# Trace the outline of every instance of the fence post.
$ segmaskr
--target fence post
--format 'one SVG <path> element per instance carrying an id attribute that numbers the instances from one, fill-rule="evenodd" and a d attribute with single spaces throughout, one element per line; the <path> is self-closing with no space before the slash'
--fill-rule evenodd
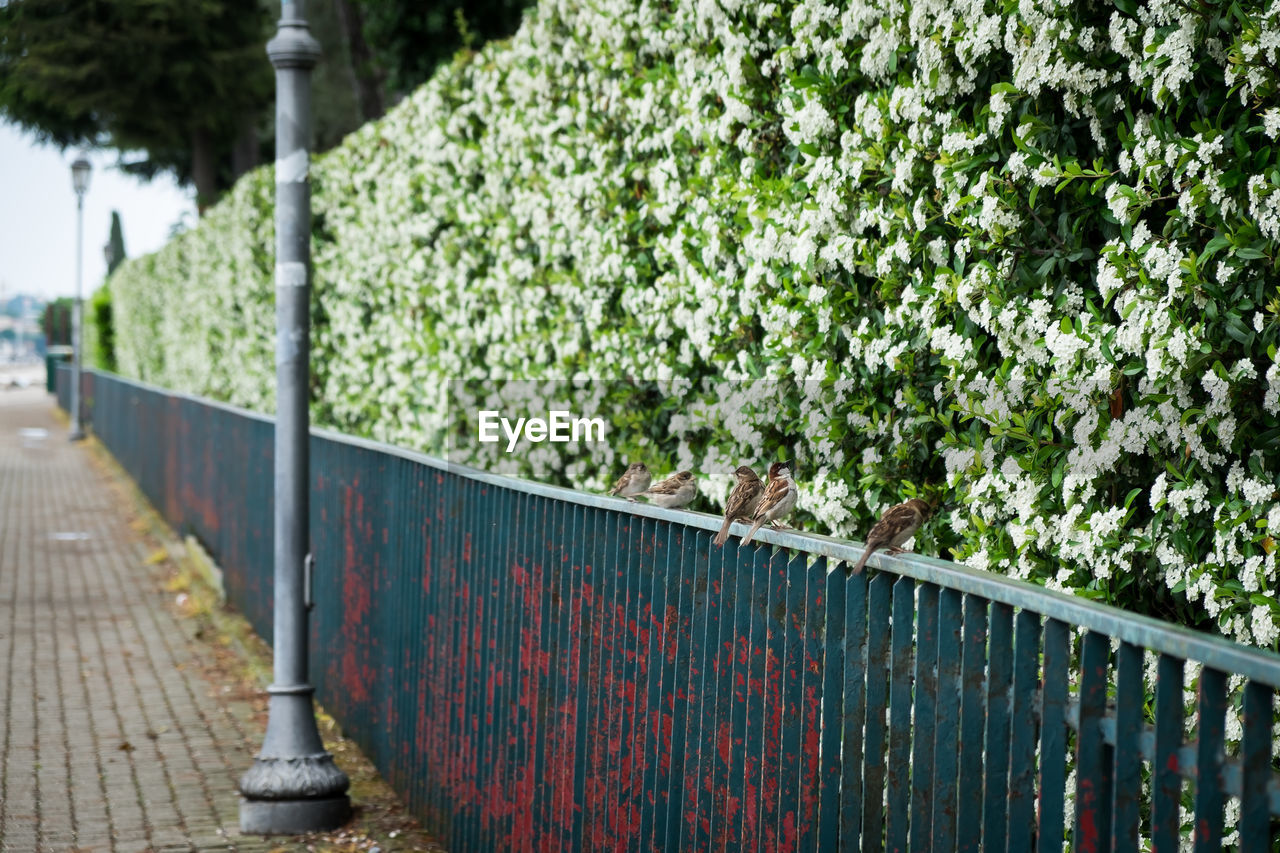
<path id="1" fill-rule="evenodd" d="M 310 74 L 320 55 L 319 45 L 309 33 L 301 0 L 283 0 L 278 32 L 267 47 L 277 80 L 276 222 L 277 414 L 275 431 L 274 670 L 270 693 L 268 726 L 261 753 L 240 781 L 242 833 L 291 834 L 335 828 L 349 817 L 348 779 L 324 748 L 316 724 L 307 667 L 308 620 L 303 575 L 309 552 L 309 415 L 308 411 L 310 202 L 309 192 Z"/>

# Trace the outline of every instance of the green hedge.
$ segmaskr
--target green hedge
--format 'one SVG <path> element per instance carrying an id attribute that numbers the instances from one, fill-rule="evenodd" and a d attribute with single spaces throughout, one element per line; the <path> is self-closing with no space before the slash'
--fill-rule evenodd
<path id="1" fill-rule="evenodd" d="M 642 387 L 651 408 L 614 411 L 625 429 L 584 455 L 534 454 L 516 461 L 522 473 L 600 490 L 635 456 L 660 469 L 697 468 L 706 501 L 721 503 L 736 464 L 788 456 L 801 462 L 803 527 L 858 537 L 888 504 L 922 493 L 942 508 L 915 541 L 918 549 L 1222 632 L 1245 643 L 1276 647 L 1280 369 L 1276 360 L 1280 299 L 1273 284 L 1280 241 L 1280 108 L 1275 107 L 1280 9 L 1255 0 L 1217 4 L 1051 2 L 781 3 L 638 4 L 544 0 L 513 39 L 458 59 L 381 121 L 366 126 L 314 163 L 314 418 L 325 425 L 439 453 L 446 437 L 446 379 L 630 379 Z M 199 225 L 153 256 L 128 261 L 111 280 L 118 365 L 124 374 L 260 409 L 273 409 L 272 171 L 250 174 Z"/>

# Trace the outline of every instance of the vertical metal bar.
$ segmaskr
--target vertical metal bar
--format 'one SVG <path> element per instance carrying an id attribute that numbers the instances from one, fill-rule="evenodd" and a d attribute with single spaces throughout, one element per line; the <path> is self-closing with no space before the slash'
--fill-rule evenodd
<path id="1" fill-rule="evenodd" d="M 420 600 L 414 582 L 419 578 L 417 548 L 420 541 L 415 530 L 417 492 L 415 485 L 417 464 L 407 459 L 396 459 L 393 463 L 395 471 L 394 495 L 398 498 L 391 502 L 391 535 L 395 545 L 392 606 L 395 611 L 395 664 L 397 668 L 395 730 L 390 732 L 393 754 L 392 769 L 393 787 L 407 794 L 415 757 L 411 754 L 413 726 L 416 722 L 416 655 L 421 634 L 416 606 Z M 313 460 L 316 454 L 313 438 Z"/>
<path id="2" fill-rule="evenodd" d="M 702 532 L 689 529 L 685 533 L 688 553 L 695 566 L 689 661 L 684 699 L 678 706 L 686 717 L 685 744 L 682 767 L 679 772 L 679 795 L 680 849 L 694 849 L 697 843 L 696 824 L 698 813 L 698 773 L 702 742 L 702 709 L 705 692 L 705 674 L 709 668 L 707 642 L 708 601 L 711 597 L 710 588 L 709 538 Z"/>
<path id="3" fill-rule="evenodd" d="M 524 591 L 528 579 L 526 540 L 529 526 L 528 519 L 530 496 L 524 492 L 512 495 L 512 529 L 508 547 L 508 557 L 504 566 L 506 591 L 504 607 L 507 614 L 508 636 L 506 657 L 503 677 L 506 697 L 503 748 L 499 754 L 503 762 L 502 785 L 504 793 L 504 813 L 499 820 L 496 834 L 497 844 L 515 850 L 523 802 L 522 792 L 526 770 L 522 753 L 525 732 L 524 723 L 524 698 L 523 655 L 527 625 L 524 610 Z"/>
<path id="4" fill-rule="evenodd" d="M 471 845 L 472 813 L 473 747 L 475 709 L 479 683 L 475 655 L 476 593 L 472 563 L 474 544 L 474 518 L 477 484 L 466 478 L 458 478 L 458 519 L 460 548 L 457 564 L 459 594 L 457 608 L 459 646 L 455 663 L 457 724 L 455 728 L 455 742 L 451 745 L 454 764 L 450 795 L 455 844 L 461 850 L 469 849 Z"/>
<path id="5" fill-rule="evenodd" d="M 533 819 L 531 841 L 535 850 L 543 850 L 555 845 L 551 824 L 552 804 L 554 800 L 554 780 L 557 721 L 556 695 L 559 658 L 556 642 L 556 630 L 560 600 L 559 582 L 561 567 L 556 550 L 560 535 L 558 502 L 547 498 L 541 500 L 541 519 L 537 529 L 534 556 L 538 568 L 537 579 L 540 610 L 534 666 L 536 670 L 536 753 Z"/>
<path id="6" fill-rule="evenodd" d="M 914 580 L 905 576 L 898 579 L 894 585 L 892 625 L 892 643 L 887 794 L 886 849 L 890 853 L 904 853 L 907 849 L 910 792 L 910 753 L 911 735 L 912 649 L 914 638 Z"/>
<path id="7" fill-rule="evenodd" d="M 443 745 L 444 767 L 441 789 L 440 813 L 447 820 L 448 832 L 443 840 L 448 846 L 459 847 L 462 840 L 455 818 L 457 781 L 461 776 L 458 750 L 462 740 L 461 734 L 463 714 L 462 701 L 465 696 L 465 679 L 461 678 L 463 646 L 465 639 L 462 587 L 463 579 L 462 553 L 465 541 L 461 512 L 465 480 L 450 474 L 447 484 L 445 513 L 449 527 L 447 554 L 449 578 L 449 596 L 446 600 L 447 621 L 446 652 L 449 668 L 442 689 L 447 699 L 447 726 Z"/>
<path id="8" fill-rule="evenodd" d="M 429 794 L 433 778 L 437 777 L 439 769 L 435 762 L 435 754 L 431 747 L 438 704 L 433 681 L 434 666 L 439 656 L 436 644 L 439 635 L 438 610 L 436 599 L 439 583 L 437 562 L 439 551 L 435 549 L 436 529 L 436 512 L 438 504 L 437 472 L 421 466 L 418 470 L 419 493 L 418 522 L 422 545 L 421 574 L 421 604 L 420 609 L 422 630 L 418 661 L 417 688 L 419 705 L 415 731 L 414 748 L 421 759 L 415 773 L 414 787 L 409 798 L 411 803 L 416 803 L 415 813 L 421 815 L 425 826 L 434 827 L 435 819 L 429 808 Z"/>
<path id="9" fill-rule="evenodd" d="M 819 769 L 820 779 L 817 849 L 823 851 L 838 849 L 840 845 L 842 760 L 841 755 L 841 735 L 844 716 L 846 607 L 852 580 L 847 583 L 843 564 L 837 564 L 826 571 L 824 655 L 820 757 Z M 856 577 L 865 597 L 866 572 Z"/>
<path id="10" fill-rule="evenodd" d="M 934 766 L 934 791 L 932 825 L 933 849 L 941 851 L 956 849 L 957 785 L 961 695 L 962 595 L 958 590 L 941 589 L 938 612 L 938 682 Z"/>
<path id="11" fill-rule="evenodd" d="M 1056 619 L 1048 619 L 1044 626 L 1044 677 L 1040 735 L 1038 845 L 1038 853 L 1061 853 L 1064 837 L 1064 820 L 1066 745 L 1066 709 L 1071 648 L 1069 627 Z"/>
<path id="12" fill-rule="evenodd" d="M 425 759 L 417 778 L 417 797 L 428 825 L 434 827 L 438 825 L 438 817 L 431 808 L 437 779 L 442 775 L 438 752 L 431 748 L 435 741 L 442 705 L 441 697 L 436 688 L 436 670 L 442 657 L 439 642 L 442 632 L 440 590 L 443 584 L 440 529 L 441 493 L 439 472 L 428 470 L 420 473 L 423 480 L 422 530 L 424 539 L 423 580 L 423 608 L 425 629 L 419 689 L 422 697 L 419 717 L 418 746 Z"/>
<path id="13" fill-rule="evenodd" d="M 986 755 L 983 827 L 983 853 L 1003 853 L 1007 852 L 1008 775 L 1010 746 L 1010 692 L 1012 680 L 1013 640 L 1013 607 L 1000 603 L 991 603 L 989 652 L 988 657 Z"/>
<path id="14" fill-rule="evenodd" d="M 728 853 L 737 853 L 744 849 L 745 822 L 747 815 L 747 752 L 750 742 L 748 720 L 750 689 L 749 679 L 752 653 L 751 637 L 752 623 L 753 569 L 752 556 L 757 552 L 726 543 L 725 547 L 730 549 L 726 558 L 734 577 L 735 590 L 732 611 L 732 702 L 730 711 L 728 756 L 729 764 L 725 783 L 728 787 L 723 821 L 718 821 L 724 830 L 718 831 L 717 845 Z"/>
<path id="15" fill-rule="evenodd" d="M 521 698 L 519 704 L 520 725 L 518 747 L 519 787 L 517 793 L 518 812 L 513 830 L 512 849 L 532 851 L 539 839 L 536 835 L 537 788 L 542 768 L 542 679 L 544 670 L 542 646 L 544 618 L 544 567 L 541 547 L 541 532 L 545 524 L 545 500 L 537 496 L 530 496 L 526 510 L 526 522 L 521 545 L 524 558 L 521 589 L 521 624 L 522 636 L 520 662 Z"/>
<path id="16" fill-rule="evenodd" d="M 404 765 L 407 758 L 405 720 L 409 715 L 406 634 L 409 598 L 406 594 L 408 537 L 402 535 L 404 524 L 403 513 L 411 499 L 405 471 L 409 464 L 407 459 L 393 458 L 388 461 L 388 495 L 397 497 L 388 503 L 386 510 L 387 590 L 384 607 L 387 632 L 383 666 L 392 678 L 387 686 L 388 706 L 388 720 L 383 729 L 386 745 L 386 757 L 380 767 L 389 784 L 403 792 Z M 321 696 L 326 695 L 321 680 L 314 673 L 311 677 Z M 314 565 L 310 570 L 312 588 L 310 592 L 313 602 L 316 586 Z M 316 443 L 313 438 L 311 453 L 313 461 L 318 457 Z M 317 616 L 313 607 L 310 621 L 314 632 Z M 312 647 L 317 648 L 318 642 L 313 638 Z M 313 492 L 312 498 L 313 518 L 315 505 Z M 308 535 L 314 544 L 315 535 Z"/>
<path id="17" fill-rule="evenodd" d="M 1176 853 L 1180 846 L 1180 809 L 1182 781 L 1179 765 L 1179 751 L 1182 740 L 1184 709 L 1183 704 L 1184 660 L 1164 653 L 1157 658 L 1155 719 L 1155 755 L 1152 764 L 1152 815 L 1152 853 Z"/>
<path id="18" fill-rule="evenodd" d="M 447 843 L 450 809 L 448 789 L 452 767 L 450 746 L 455 740 L 452 731 L 455 717 L 453 684 L 456 677 L 455 661 L 456 653 L 456 618 L 453 605 L 457 598 L 457 544 L 459 527 L 456 515 L 456 476 L 446 473 L 442 478 L 437 531 L 441 568 L 439 608 L 440 612 L 439 664 L 435 669 L 435 688 L 440 704 L 433 752 L 439 756 L 440 773 L 433 786 L 432 805 L 437 824 L 442 830 L 441 840 Z"/>
<path id="19" fill-rule="evenodd" d="M 859 841 L 867 853 L 880 853 L 884 848 L 884 829 L 887 740 L 888 683 L 890 668 L 890 621 L 892 593 L 895 576 L 881 571 L 869 582 L 868 602 L 856 602 L 858 588 L 851 578 L 846 611 L 846 669 L 844 779 L 855 783 L 846 793 L 842 821 L 842 844 L 850 848 Z M 861 820 L 850 820 L 850 805 L 857 802 L 854 789 L 861 778 Z M 865 645 L 865 674 L 856 671 L 863 658 L 862 649 Z M 858 742 L 865 718 L 865 743 Z M 865 694 L 859 683 L 865 677 Z M 850 738 L 857 742 L 851 750 Z"/>
<path id="20" fill-rule="evenodd" d="M 659 741 L 657 754 L 653 834 L 649 849 L 659 851 L 666 849 L 672 771 L 676 761 L 682 759 L 684 753 L 676 751 L 675 737 L 677 684 L 681 649 L 680 632 L 685 589 L 681 568 L 683 555 L 679 527 L 663 523 L 668 532 L 667 539 L 668 562 L 664 572 L 664 597 L 666 601 L 663 632 L 663 667 L 658 705 L 660 709 Z"/>
<path id="21" fill-rule="evenodd" d="M 70 398 L 67 410 L 70 422 L 69 440 L 75 441 L 83 440 L 85 436 L 82 427 L 83 406 L 82 399 L 82 359 L 83 351 L 82 316 L 83 310 L 82 287 L 83 251 L 83 207 L 84 193 L 87 188 L 88 162 L 82 158 L 78 158 L 73 167 L 74 174 L 83 163 L 83 172 L 86 176 L 86 185 L 76 188 L 77 204 L 76 257 L 76 294 L 72 304 L 72 370 L 70 388 Z"/>
<path id="22" fill-rule="evenodd" d="M 560 627 L 563 622 L 564 599 L 562 581 L 565 568 L 561 558 L 561 549 L 565 534 L 562 502 L 548 499 L 547 504 L 547 523 L 543 525 L 540 552 L 543 556 L 545 595 L 543 630 L 544 672 L 540 697 L 543 723 L 540 741 L 543 767 L 538 776 L 539 811 L 535 827 L 536 841 L 541 849 L 558 847 L 557 806 L 559 802 L 560 734 L 562 724 L 560 703 L 563 695 L 563 649 L 560 645 Z"/>
<path id="23" fill-rule="evenodd" d="M 488 615 L 485 605 L 488 591 L 483 578 L 482 551 L 482 513 L 488 509 L 484 496 L 488 486 L 473 480 L 466 493 L 465 527 L 467 539 L 465 567 L 468 604 L 466 626 L 469 633 L 467 723 L 464 738 L 465 759 L 460 787 L 462 802 L 459 809 L 465 832 L 465 846 L 475 849 L 479 848 L 478 834 L 481 800 L 477 782 L 480 770 L 481 711 L 485 689 L 484 625 Z"/>
<path id="24" fill-rule="evenodd" d="M 1143 649 L 1126 642 L 1121 644 L 1117 654 L 1116 723 L 1116 740 L 1114 750 L 1114 767 L 1112 849 L 1118 853 L 1136 853 L 1138 848 L 1139 814 L 1141 787 L 1141 757 L 1138 739 L 1141 731 L 1144 699 L 1143 674 Z"/>
<path id="25" fill-rule="evenodd" d="M 1199 684 L 1195 810 L 1195 853 L 1207 853 L 1220 850 L 1222 845 L 1223 812 L 1224 796 L 1222 770 L 1226 700 L 1226 674 L 1206 666 L 1201 672 Z"/>
<path id="26" fill-rule="evenodd" d="M 1018 615 L 1016 623 L 1014 666 L 1012 736 L 1010 751 L 1009 816 L 1008 844 L 1011 851 L 1032 849 L 1031 838 L 1035 814 L 1035 748 L 1038 727 L 1036 717 L 1040 677 L 1040 616 L 1024 609 Z"/>
<path id="27" fill-rule="evenodd" d="M 986 717 L 986 705 L 984 699 L 987 629 L 987 599 L 971 594 L 965 597 L 961 687 L 961 738 L 958 771 L 957 840 L 960 853 L 977 853 L 981 849 L 983 748 Z"/>
<path id="28" fill-rule="evenodd" d="M 557 701 L 557 729 L 556 796 L 553 839 L 558 849 L 569 849 L 573 830 L 574 756 L 577 730 L 576 719 L 580 664 L 578 638 L 582 615 L 581 582 L 581 557 L 579 550 L 583 541 L 582 519 L 584 507 L 567 504 L 563 521 L 564 537 L 560 543 L 558 559 L 562 566 L 560 588 L 560 613 L 557 628 L 560 660 L 559 695 Z"/>
<path id="29" fill-rule="evenodd" d="M 609 593 L 606 605 L 607 613 L 603 627 L 604 652 L 606 657 L 601 710 L 601 729 L 603 741 L 603 762 L 600 767 L 603 794 L 598 821 L 601 848 L 616 846 L 619 842 L 615 820 L 620 796 L 616 745 L 621 735 L 618 720 L 621 710 L 619 698 L 622 680 L 622 621 L 624 617 L 626 598 L 626 576 L 629 568 L 632 525 L 637 524 L 637 518 L 629 514 L 619 514 L 608 572 Z"/>
<path id="30" fill-rule="evenodd" d="M 934 584 L 920 584 L 917 599 L 917 623 L 914 704 L 911 736 L 913 745 L 910 773 L 911 800 L 909 833 L 911 850 L 923 853 L 930 849 L 933 840 L 932 821 L 934 782 L 934 759 L 938 682 L 938 618 L 939 588 Z"/>
<path id="31" fill-rule="evenodd" d="M 590 770 L 588 758 L 591 753 L 595 716 L 592 701 L 596 694 L 599 680 L 599 644 L 597 639 L 600 628 L 598 577 L 602 538 L 600 530 L 605 510 L 588 507 L 581 516 L 581 545 L 577 553 L 582 562 L 580 569 L 580 620 L 576 639 L 580 672 L 575 698 L 576 720 L 572 801 L 574 810 L 569 849 L 580 850 L 585 848 L 587 821 L 591 806 L 587 795 Z"/>
<path id="32" fill-rule="evenodd" d="M 1106 695 L 1108 682 L 1109 637 L 1097 632 L 1088 632 L 1082 641 L 1079 701 L 1080 710 L 1077 737 L 1077 775 L 1075 831 L 1073 837 L 1075 849 L 1084 853 L 1108 853 L 1110 846 L 1111 802 L 1111 762 L 1100 725 L 1106 711 Z"/>
<path id="33" fill-rule="evenodd" d="M 677 849 L 680 844 L 684 806 L 683 771 L 687 753 L 689 678 L 695 604 L 695 577 L 698 569 L 692 531 L 685 529 L 677 533 L 677 546 L 681 553 L 681 563 L 678 614 L 676 624 L 677 635 L 673 677 L 673 687 L 670 697 L 663 697 L 673 707 L 670 762 L 667 795 L 667 811 L 664 824 L 666 834 L 662 849 Z"/>
<path id="34" fill-rule="evenodd" d="M 765 829 L 760 822 L 763 793 L 761 787 L 763 757 L 774 750 L 774 745 L 765 741 L 765 688 L 768 626 L 766 622 L 770 583 L 768 550 L 754 546 L 743 549 L 740 545 L 739 556 L 752 572 L 752 591 L 749 603 L 750 638 L 747 677 L 747 709 L 744 754 L 744 776 L 742 848 L 753 853 L 762 847 Z"/>
<path id="35" fill-rule="evenodd" d="M 708 845 L 714 849 L 723 849 L 730 833 L 738 833 L 741 821 L 728 815 L 731 803 L 735 801 L 730 789 L 731 762 L 734 754 L 732 718 L 736 695 L 734 679 L 737 654 L 737 608 L 740 573 L 737 568 L 737 548 L 713 547 L 712 564 L 720 563 L 722 578 L 720 589 L 719 622 L 714 651 L 716 665 L 714 684 L 711 693 L 715 704 L 712 730 L 705 738 L 712 751 L 711 772 L 704 775 L 709 784 L 711 796 L 709 804 L 711 823 Z"/>
<path id="36" fill-rule="evenodd" d="M 802 716 L 799 792 L 798 837 L 797 849 L 811 852 L 817 849 L 819 798 L 819 762 L 822 725 L 824 645 L 827 609 L 825 590 L 827 578 L 827 563 L 825 558 L 817 557 L 807 569 L 804 628 Z"/>
<path id="37" fill-rule="evenodd" d="M 470 678 L 470 629 L 471 619 L 470 570 L 469 496 L 471 481 L 458 477 L 453 486 L 453 523 L 457 529 L 454 539 L 454 569 L 455 593 L 453 601 L 454 647 L 451 659 L 453 670 L 451 701 L 452 728 L 449 745 L 449 762 L 447 804 L 452 846 L 462 850 L 467 848 L 467 821 L 463 814 L 466 798 L 464 788 L 468 773 L 466 747 L 469 728 L 469 701 L 473 695 Z"/>
<path id="38" fill-rule="evenodd" d="M 637 766 L 632 751 L 635 739 L 637 700 L 637 666 L 639 597 L 638 590 L 641 564 L 647 559 L 645 537 L 648 520 L 636 516 L 629 529 L 628 569 L 624 578 L 625 596 L 622 624 L 622 680 L 619 686 L 619 700 L 622 713 L 619 717 L 619 798 L 616 821 L 620 838 L 631 840 L 636 832 Z"/>
<path id="39" fill-rule="evenodd" d="M 628 674 L 627 679 L 629 692 L 627 733 L 624 737 L 626 778 L 625 793 L 626 809 L 624 826 L 629 840 L 635 839 L 640 826 L 643 801 L 646 794 L 643 784 L 645 765 L 645 741 L 647 736 L 648 674 L 649 660 L 646 655 L 649 638 L 649 618 L 651 581 L 654 553 L 654 521 L 642 518 L 636 526 L 629 583 L 628 629 L 627 636 Z"/>
<path id="40" fill-rule="evenodd" d="M 591 738 L 588 762 L 589 778 L 586 787 L 584 826 L 584 837 L 588 849 L 604 849 L 607 830 L 609 765 L 608 746 L 608 715 L 612 678 L 612 627 L 615 619 L 613 608 L 618 578 L 618 561 L 623 558 L 619 536 L 625 517 L 621 512 L 609 512 L 598 535 L 602 543 L 593 572 L 596 604 L 593 620 L 593 639 L 595 647 L 592 653 L 595 681 L 592 687 Z"/>
<path id="41" fill-rule="evenodd" d="M 506 836 L 501 822 L 508 812 L 505 757 L 507 736 L 507 709 L 513 700 L 509 694 L 508 665 L 511 655 L 509 593 L 511 522 L 514 518 L 512 489 L 495 487 L 492 491 L 494 498 L 491 538 L 487 562 L 491 601 L 491 664 L 487 674 L 489 691 L 486 711 L 489 733 L 481 763 L 485 768 L 485 782 L 482 786 L 484 820 L 482 826 L 482 845 L 492 849 L 504 843 Z"/>
<path id="42" fill-rule="evenodd" d="M 779 728 L 781 747 L 778 763 L 778 792 L 777 847 L 778 851 L 792 851 L 796 848 L 799 817 L 799 796 L 800 754 L 802 747 L 803 685 L 806 577 L 805 556 L 797 552 L 788 563 L 783 630 L 784 643 L 781 676 L 782 715 Z"/>
<path id="43" fill-rule="evenodd" d="M 685 798 L 684 827 L 682 833 L 686 849 L 708 849 L 710 842 L 711 818 L 711 790 L 707 782 L 711 765 L 715 720 L 715 688 L 721 602 L 720 592 L 723 582 L 723 549 L 713 546 L 710 537 L 698 532 L 696 552 L 701 568 L 694 597 L 699 603 L 695 612 L 693 650 L 691 654 L 689 729 L 690 750 L 686 755 L 684 790 Z"/>
<path id="44" fill-rule="evenodd" d="M 639 846 L 643 849 L 654 850 L 654 827 L 658 804 L 656 795 L 660 764 L 664 755 L 664 737 L 669 737 L 669 730 L 663 727 L 671 722 L 669 715 L 664 716 L 664 697 L 670 685 L 670 670 L 666 654 L 668 639 L 668 580 L 672 555 L 671 539 L 674 535 L 672 525 L 666 522 L 657 522 L 649 528 L 653 543 L 652 573 L 648 580 L 650 587 L 649 641 L 647 649 L 648 673 L 645 756 Z"/>
<path id="45" fill-rule="evenodd" d="M 1272 687 L 1250 679 L 1245 685 L 1243 698 L 1242 781 L 1241 814 L 1239 825 L 1241 853 L 1268 853 L 1270 846 L 1270 814 L 1268 806 L 1268 789 L 1271 782 L 1271 769 L 1273 710 Z"/>
<path id="46" fill-rule="evenodd" d="M 768 606 L 765 612 L 766 638 L 764 692 L 765 700 L 765 727 L 760 766 L 761 815 L 760 822 L 764 850 L 770 853 L 777 850 L 777 829 L 779 822 L 779 754 L 782 748 L 783 717 L 785 708 L 783 688 L 786 647 L 785 642 L 788 577 L 785 551 L 776 548 L 769 557 L 769 577 Z"/>

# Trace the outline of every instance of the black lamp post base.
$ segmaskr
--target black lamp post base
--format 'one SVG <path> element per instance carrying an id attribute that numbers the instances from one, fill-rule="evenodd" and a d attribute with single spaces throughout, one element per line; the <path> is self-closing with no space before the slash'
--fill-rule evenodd
<path id="1" fill-rule="evenodd" d="M 240 830 L 243 834 L 266 835 L 291 835 L 332 830 L 342 826 L 351 816 L 350 798 L 345 795 L 319 799 L 277 800 L 256 800 L 242 797 L 240 804 Z"/>

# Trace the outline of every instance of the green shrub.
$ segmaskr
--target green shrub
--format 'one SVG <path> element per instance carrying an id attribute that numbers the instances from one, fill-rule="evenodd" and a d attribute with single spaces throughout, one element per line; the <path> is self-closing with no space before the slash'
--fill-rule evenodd
<path id="1" fill-rule="evenodd" d="M 114 372 L 117 368 L 115 359 L 111 296 L 109 287 L 105 285 L 96 290 L 85 305 L 85 359 L 88 366 Z"/>
<path id="2" fill-rule="evenodd" d="M 1276 545 L 1280 423 L 1276 265 L 1280 239 L 1280 110 L 1275 103 L 1279 11 L 1254 0 L 1220 5 L 932 2 L 902 5 L 791 3 L 638 5 L 546 0 L 513 38 L 445 68 L 382 121 L 365 126 L 314 164 L 314 415 L 324 425 L 438 453 L 444 447 L 447 379 L 645 379 L 657 413 L 624 413 L 628 429 L 584 458 L 538 453 L 520 461 L 523 474 L 602 490 L 634 455 L 661 469 L 697 467 L 706 497 L 721 502 L 737 463 L 789 455 L 801 460 L 803 526 L 858 537 L 886 505 L 922 492 L 945 507 L 917 538 L 919 549 L 1276 647 Z M 118 366 L 125 374 L 264 410 L 273 409 L 272 173 L 249 175 L 199 226 L 151 257 L 128 261 L 113 278 Z M 768 414 L 754 414 L 748 399 L 765 387 L 774 398 Z"/>

